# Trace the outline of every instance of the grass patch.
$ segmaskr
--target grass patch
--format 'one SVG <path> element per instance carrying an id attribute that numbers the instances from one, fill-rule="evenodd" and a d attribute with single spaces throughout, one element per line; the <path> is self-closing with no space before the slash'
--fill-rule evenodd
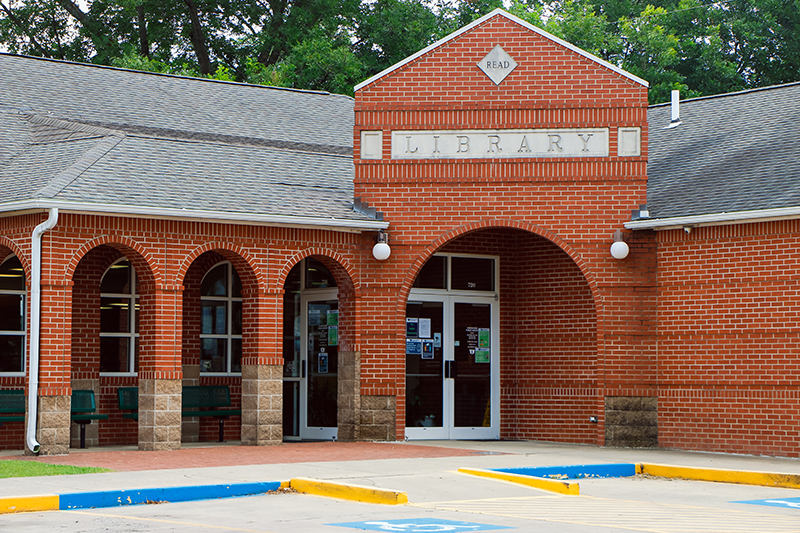
<path id="1" fill-rule="evenodd" d="M 96 467 L 82 467 L 66 465 L 55 465 L 33 461 L 17 460 L 0 460 L 0 478 L 49 476 L 68 475 L 94 473 L 111 472 L 112 470 Z"/>

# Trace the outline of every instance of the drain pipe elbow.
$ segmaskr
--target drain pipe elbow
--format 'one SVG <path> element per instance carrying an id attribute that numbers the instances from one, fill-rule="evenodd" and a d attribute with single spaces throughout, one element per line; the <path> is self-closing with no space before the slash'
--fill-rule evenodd
<path id="1" fill-rule="evenodd" d="M 27 445 L 31 452 L 39 453 L 40 445 L 36 438 L 38 411 L 38 395 L 41 322 L 40 318 L 41 304 L 41 273 L 42 269 L 41 250 L 41 240 L 44 233 L 54 227 L 58 220 L 58 208 L 50 208 L 47 220 L 34 229 L 31 238 L 31 275 L 29 360 L 28 383 L 28 416 L 26 438 Z"/>

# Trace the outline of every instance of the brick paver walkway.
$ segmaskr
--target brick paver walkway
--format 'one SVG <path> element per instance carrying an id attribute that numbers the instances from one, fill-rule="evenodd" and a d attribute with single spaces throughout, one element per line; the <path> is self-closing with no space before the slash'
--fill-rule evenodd
<path id="1" fill-rule="evenodd" d="M 359 442 L 355 443 L 337 442 L 303 442 L 264 447 L 208 444 L 208 447 L 190 447 L 175 451 L 104 450 L 100 447 L 89 450 L 71 449 L 69 455 L 36 457 L 3 457 L 7 459 L 27 459 L 53 464 L 102 467 L 122 472 L 152 470 L 291 463 L 365 460 L 403 458 L 426 458 L 468 456 L 482 453 L 474 450 L 394 443 Z"/>

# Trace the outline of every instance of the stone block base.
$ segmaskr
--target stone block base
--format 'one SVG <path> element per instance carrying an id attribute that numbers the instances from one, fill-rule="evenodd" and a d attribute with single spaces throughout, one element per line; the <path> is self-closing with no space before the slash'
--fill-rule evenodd
<path id="1" fill-rule="evenodd" d="M 645 448 L 658 447 L 658 397 L 605 397 L 605 446 L 620 447 Z"/>
<path id="2" fill-rule="evenodd" d="M 40 444 L 39 456 L 54 455 L 64 455 L 69 453 L 70 443 L 70 431 L 71 421 L 70 417 L 71 401 L 71 396 L 40 396 L 38 400 L 38 424 L 37 439 Z"/>
<path id="3" fill-rule="evenodd" d="M 139 450 L 146 451 L 176 450 L 181 448 L 181 426 L 182 384 L 180 379 L 139 379 Z"/>
<path id="4" fill-rule="evenodd" d="M 360 398 L 360 418 L 359 439 L 362 441 L 392 441 L 396 440 L 396 396 L 361 396 Z"/>
<path id="5" fill-rule="evenodd" d="M 279 365 L 242 365 L 242 407 L 241 440 L 242 445 L 260 446 L 281 444 L 283 437 L 283 367 Z"/>

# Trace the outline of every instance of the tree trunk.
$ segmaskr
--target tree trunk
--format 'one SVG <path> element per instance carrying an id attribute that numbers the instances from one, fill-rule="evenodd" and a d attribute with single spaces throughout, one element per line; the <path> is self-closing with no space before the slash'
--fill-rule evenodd
<path id="1" fill-rule="evenodd" d="M 136 7 L 137 14 L 140 49 L 140 55 L 149 58 L 149 43 L 147 29 L 146 19 L 143 4 Z"/>
<path id="2" fill-rule="evenodd" d="M 192 0 L 184 0 L 188 8 L 191 25 L 190 39 L 197 58 L 201 73 L 208 76 L 211 72 L 211 67 L 208 50 L 200 22 L 196 3 Z"/>

